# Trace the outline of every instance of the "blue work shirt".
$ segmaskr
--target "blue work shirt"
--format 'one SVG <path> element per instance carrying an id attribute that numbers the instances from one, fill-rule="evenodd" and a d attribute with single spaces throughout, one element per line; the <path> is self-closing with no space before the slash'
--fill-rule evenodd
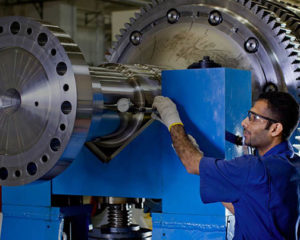
<path id="1" fill-rule="evenodd" d="M 300 158 L 295 154 L 289 142 L 283 142 L 269 150 L 264 156 L 245 155 L 229 161 L 207 157 L 203 157 L 200 162 L 200 195 L 204 203 L 223 202 L 230 202 L 234 204 L 236 222 L 235 225 L 235 240 L 244 239 L 258 239 L 267 240 L 286 239 L 290 240 L 295 239 L 295 228 L 298 216 L 298 211 L 299 207 L 298 203 L 299 175 Z"/>

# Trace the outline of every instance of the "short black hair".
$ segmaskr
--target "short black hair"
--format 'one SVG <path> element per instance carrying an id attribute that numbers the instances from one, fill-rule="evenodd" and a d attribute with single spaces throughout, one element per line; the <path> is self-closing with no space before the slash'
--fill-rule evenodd
<path id="1" fill-rule="evenodd" d="M 299 118 L 299 104 L 291 94 L 284 92 L 266 92 L 261 94 L 257 100 L 266 100 L 273 119 L 278 121 L 279 122 L 283 125 L 282 140 L 288 140 L 297 126 L 298 126 Z"/>

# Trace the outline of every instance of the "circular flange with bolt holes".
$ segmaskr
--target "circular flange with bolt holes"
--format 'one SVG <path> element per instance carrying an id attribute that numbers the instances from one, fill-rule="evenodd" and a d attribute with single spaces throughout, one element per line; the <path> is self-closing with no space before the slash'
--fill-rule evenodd
<path id="1" fill-rule="evenodd" d="M 126 23 L 117 38 L 118 40 L 109 51 L 107 58 L 109 62 L 128 64 L 136 63 L 163 66 L 167 69 L 184 69 L 206 56 L 225 67 L 250 70 L 252 75 L 252 96 L 255 101 L 267 83 L 273 83 L 280 91 L 289 91 L 300 103 L 300 57 L 299 53 L 300 37 L 300 11 L 298 7 L 285 4 L 283 1 L 219 0 L 153 0 L 151 4 L 143 8 L 135 14 L 135 18 L 130 18 L 130 23 Z M 137 31 L 143 36 L 138 45 L 128 44 L 129 35 Z M 295 144 L 296 149 L 300 150 L 300 144 Z"/>
<path id="2" fill-rule="evenodd" d="M 91 119 L 91 113 L 85 109 L 91 109 L 92 99 L 92 86 L 88 68 L 78 47 L 73 42 L 70 37 L 59 28 L 48 24 L 21 17 L 5 17 L 0 19 L 0 127 L 0 185 L 21 185 L 40 179 L 50 179 L 56 176 L 70 164 L 76 155 L 78 147 L 72 149 L 72 153 L 67 149 L 72 146 L 73 135 L 76 134 L 76 144 L 84 144 Z M 80 85 L 80 89 L 75 88 Z"/>
<path id="3" fill-rule="evenodd" d="M 118 63 L 130 64 L 134 63 L 161 66 L 168 69 L 183 69 L 206 56 L 226 67 L 250 70 L 252 74 L 253 101 L 255 100 L 267 82 L 272 82 L 281 90 L 288 91 L 298 98 L 299 91 L 298 84 L 300 73 L 299 41 L 300 37 L 298 29 L 300 24 L 299 17 L 288 8 L 278 1 L 212 0 L 153 0 L 151 4 L 145 7 L 135 14 L 135 18 L 131 18 L 129 23 L 125 24 L 118 37 L 118 41 L 111 48 L 107 57 L 108 61 Z M 131 36 L 135 36 L 137 32 L 144 37 L 139 38 L 138 44 L 127 44 Z"/>

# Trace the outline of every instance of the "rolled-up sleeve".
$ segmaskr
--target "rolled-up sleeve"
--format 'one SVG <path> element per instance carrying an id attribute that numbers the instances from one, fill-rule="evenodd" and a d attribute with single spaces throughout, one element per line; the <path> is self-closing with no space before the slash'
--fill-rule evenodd
<path id="1" fill-rule="evenodd" d="M 231 160 L 227 161 L 227 160 L 204 157 L 201 159 L 199 167 L 200 173 L 200 194 L 201 198 L 204 203 L 223 202 L 234 202 L 238 201 L 242 193 L 243 189 L 246 184 L 249 174 L 251 167 L 258 158 L 254 156 L 247 155 Z"/>

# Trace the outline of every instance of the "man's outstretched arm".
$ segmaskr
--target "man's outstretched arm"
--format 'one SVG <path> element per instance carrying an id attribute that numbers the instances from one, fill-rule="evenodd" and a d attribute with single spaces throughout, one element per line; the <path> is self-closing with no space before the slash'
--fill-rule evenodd
<path id="1" fill-rule="evenodd" d="M 200 162 L 203 156 L 203 154 L 200 150 L 195 140 L 191 136 L 186 134 L 182 123 L 179 116 L 176 105 L 167 97 L 158 96 L 154 98 L 153 108 L 156 108 L 160 116 L 153 114 L 152 117 L 160 121 L 169 129 L 171 136 L 174 148 L 177 154 L 188 172 L 192 174 L 200 174 L 199 169 Z M 224 201 L 223 205 L 234 215 L 234 207 L 232 203 L 225 203 Z"/>
<path id="2" fill-rule="evenodd" d="M 188 173 L 195 174 L 199 175 L 199 167 L 200 161 L 203 157 L 203 153 L 194 145 L 187 135 L 182 125 L 175 125 L 171 127 L 170 132 L 174 148 L 181 161 L 185 167 Z"/>
<path id="3" fill-rule="evenodd" d="M 153 103 L 153 108 L 156 108 L 160 116 L 154 114 L 152 117 L 160 121 L 169 129 L 175 150 L 177 154 L 181 160 L 187 171 L 192 174 L 199 174 L 199 167 L 200 161 L 204 154 L 200 151 L 196 142 L 192 137 L 187 135 L 185 131 L 177 110 L 176 106 L 169 98 L 161 96 L 156 96 Z"/>

